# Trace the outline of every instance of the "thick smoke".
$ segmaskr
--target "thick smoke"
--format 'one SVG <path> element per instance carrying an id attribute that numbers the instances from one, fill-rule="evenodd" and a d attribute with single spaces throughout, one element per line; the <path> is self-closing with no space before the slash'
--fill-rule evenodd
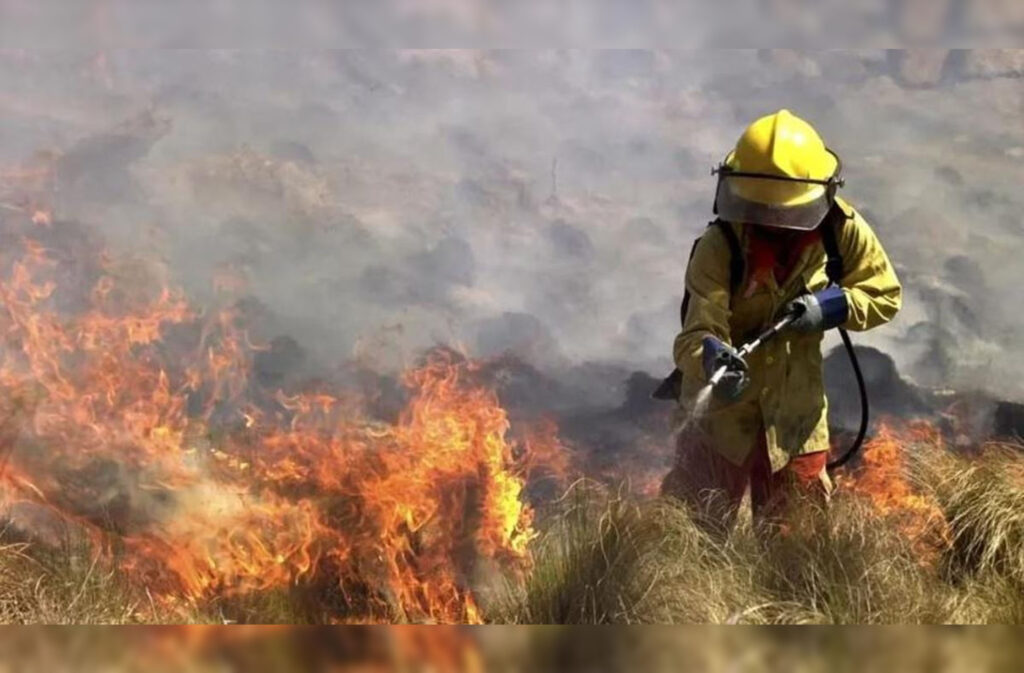
<path id="1" fill-rule="evenodd" d="M 462 344 L 471 354 L 494 355 L 510 350 L 595 403 L 622 403 L 622 380 L 597 384 L 594 366 L 659 373 L 668 370 L 687 251 L 709 218 L 713 182 L 708 173 L 752 118 L 784 106 L 814 122 L 848 167 L 846 196 L 866 214 L 890 252 L 907 290 L 905 308 L 894 325 L 858 339 L 893 355 L 901 371 L 930 386 L 976 386 L 1020 398 L 1023 368 L 1015 350 L 1024 320 L 1013 308 L 1021 277 L 1024 135 L 1024 59 L 1019 51 L 892 51 L 530 50 L 308 50 L 114 50 L 99 52 L 10 50 L 0 52 L 0 196 L 8 216 L 40 206 L 95 230 L 115 247 L 163 260 L 171 279 L 201 299 L 232 291 L 262 316 L 264 335 L 306 368 L 359 356 L 393 372 L 435 342 Z M 268 363 L 265 377 L 284 376 Z M 29 180 L 33 168 L 50 177 Z"/>

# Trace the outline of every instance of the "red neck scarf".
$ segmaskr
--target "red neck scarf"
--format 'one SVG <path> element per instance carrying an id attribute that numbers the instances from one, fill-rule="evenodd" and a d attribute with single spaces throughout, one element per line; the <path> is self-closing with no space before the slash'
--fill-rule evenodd
<path id="1" fill-rule="evenodd" d="M 748 229 L 748 263 L 751 268 L 751 282 L 764 283 L 772 275 L 777 285 L 781 285 L 789 277 L 801 255 L 806 248 L 820 239 L 820 234 L 817 230 L 803 231 L 793 231 L 750 225 Z"/>

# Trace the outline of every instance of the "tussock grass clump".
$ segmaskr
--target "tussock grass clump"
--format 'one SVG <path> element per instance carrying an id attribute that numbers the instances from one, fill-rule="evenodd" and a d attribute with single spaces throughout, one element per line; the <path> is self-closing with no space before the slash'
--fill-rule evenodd
<path id="1" fill-rule="evenodd" d="M 498 609 L 487 612 L 492 621 L 539 623 L 668 623 L 691 622 L 740 623 L 1018 623 L 1024 618 L 1024 453 L 1008 446 L 988 447 L 980 456 L 964 457 L 946 450 L 939 442 L 904 447 L 907 459 L 892 478 L 906 479 L 914 488 L 903 496 L 910 510 L 901 512 L 898 500 L 884 499 L 883 507 L 861 488 L 840 489 L 826 510 L 807 503 L 791 511 L 785 531 L 759 535 L 746 516 L 726 542 L 708 536 L 692 522 L 686 509 L 672 499 L 640 501 L 588 484 L 577 485 L 546 518 L 550 523 L 534 546 L 535 568 L 522 585 L 509 585 Z M 920 517 L 924 502 L 937 521 Z"/>
<path id="2" fill-rule="evenodd" d="M 727 542 L 716 541 L 693 524 L 686 509 L 671 499 L 640 502 L 590 487 L 574 489 L 566 498 L 567 507 L 537 541 L 535 570 L 522 587 L 511 587 L 501 611 L 492 615 L 495 620 L 534 623 L 887 623 L 943 621 L 948 598 L 937 573 L 922 564 L 910 541 L 881 523 L 868 504 L 853 496 L 839 497 L 826 512 L 809 507 L 795 514 L 787 531 L 758 536 L 748 518 L 743 520 Z"/>
<path id="3" fill-rule="evenodd" d="M 209 620 L 197 613 L 173 612 L 161 607 L 136 586 L 132 588 L 110 560 L 97 556 L 91 544 L 83 540 L 68 539 L 53 547 L 44 547 L 23 542 L 3 542 L 4 534 L 0 530 L 0 624 L 122 624 L 187 622 L 204 622 Z"/>
<path id="4" fill-rule="evenodd" d="M 736 611 L 735 606 L 752 594 L 748 570 L 728 560 L 733 552 L 728 546 L 718 545 L 693 524 L 685 509 L 665 500 L 640 502 L 590 483 L 580 483 L 571 489 L 554 512 L 546 518 L 550 523 L 533 546 L 535 566 L 523 584 L 509 583 L 490 611 L 493 622 L 577 624 L 728 621 Z"/>
<path id="5" fill-rule="evenodd" d="M 936 573 L 923 564 L 912 542 L 891 526 L 885 525 L 867 502 L 855 496 L 839 493 L 827 510 L 809 506 L 794 512 L 785 532 L 760 540 L 745 535 L 741 563 L 751 565 L 756 585 L 773 597 L 775 603 L 792 606 L 790 611 L 778 615 L 776 621 L 842 624 L 857 623 L 914 623 L 942 621 L 945 591 Z"/>
<path id="6" fill-rule="evenodd" d="M 961 457 L 947 451 L 935 450 L 922 451 L 916 455 L 915 468 L 917 482 L 938 500 L 950 525 L 953 545 L 946 559 L 946 571 L 951 579 L 974 577 L 997 576 L 1024 588 L 1024 458 L 1019 447 L 1000 444 L 985 446 L 978 457 Z"/>
<path id="7" fill-rule="evenodd" d="M 0 623 L 109 624 L 137 621 L 139 602 L 132 597 L 116 573 L 104 567 L 85 547 L 71 544 L 60 549 L 41 551 L 22 543 L 0 544 Z"/>
<path id="8" fill-rule="evenodd" d="M 1024 623 L 1024 448 L 1018 444 L 988 444 L 977 455 L 964 456 L 936 447 L 922 447 L 912 453 L 911 472 L 918 487 L 939 502 L 950 529 L 950 546 L 941 560 L 940 570 L 947 583 L 955 588 L 947 621 L 962 623 Z"/>

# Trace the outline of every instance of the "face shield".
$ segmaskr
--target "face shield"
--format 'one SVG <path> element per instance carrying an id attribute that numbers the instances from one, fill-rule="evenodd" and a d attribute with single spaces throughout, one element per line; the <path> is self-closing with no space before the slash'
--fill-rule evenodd
<path id="1" fill-rule="evenodd" d="M 813 230 L 821 223 L 833 204 L 837 189 L 844 184 L 841 176 L 841 162 L 836 154 L 827 150 L 836 159 L 836 169 L 828 179 L 802 178 L 736 171 L 724 162 L 712 171 L 718 176 L 716 195 L 716 211 L 719 217 L 727 221 L 796 230 Z"/>

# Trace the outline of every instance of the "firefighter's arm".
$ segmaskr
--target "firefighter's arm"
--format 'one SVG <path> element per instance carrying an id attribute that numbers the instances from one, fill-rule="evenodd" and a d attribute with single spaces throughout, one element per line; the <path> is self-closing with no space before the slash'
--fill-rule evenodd
<path id="1" fill-rule="evenodd" d="M 847 299 L 848 309 L 847 318 L 843 326 L 849 330 L 862 331 L 889 322 L 901 308 L 902 298 L 902 288 L 890 261 L 872 229 L 858 212 L 853 211 L 853 218 L 842 227 L 839 239 L 839 249 L 843 257 L 844 273 L 841 284 Z"/>
<path id="2" fill-rule="evenodd" d="M 700 240 L 687 267 L 685 279 L 686 287 L 690 295 L 689 305 L 682 330 L 675 339 L 673 352 L 676 365 L 687 380 L 702 381 L 706 379 L 702 360 L 704 336 L 712 336 L 728 344 L 730 311 L 729 246 L 722 233 L 715 227 L 710 227 Z"/>

